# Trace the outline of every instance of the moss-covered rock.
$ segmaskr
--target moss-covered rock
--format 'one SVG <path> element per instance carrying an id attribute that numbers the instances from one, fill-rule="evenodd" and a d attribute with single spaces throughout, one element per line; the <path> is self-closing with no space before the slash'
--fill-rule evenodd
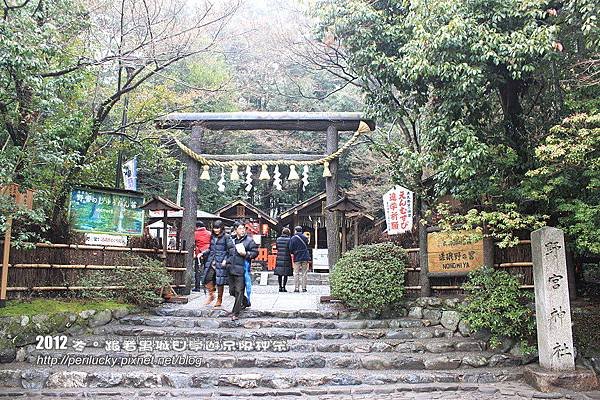
<path id="1" fill-rule="evenodd" d="M 94 315 L 88 320 L 88 326 L 91 327 L 96 327 L 105 325 L 109 323 L 112 319 L 112 315 L 111 310 L 103 310 L 98 312 Z"/>
<path id="2" fill-rule="evenodd" d="M 16 347 L 12 341 L 8 339 L 4 338 L 0 338 L 0 363 L 9 363 L 15 361 L 17 351 Z"/>

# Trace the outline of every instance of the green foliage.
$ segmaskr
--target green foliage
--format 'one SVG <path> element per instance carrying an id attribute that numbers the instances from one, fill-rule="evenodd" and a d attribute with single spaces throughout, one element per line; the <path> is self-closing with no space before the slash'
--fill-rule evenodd
<path id="1" fill-rule="evenodd" d="M 405 250 L 395 244 L 387 242 L 376 244 L 359 246 L 345 253 L 336 264 L 334 269 L 330 276 L 331 288 L 332 295 L 350 306 L 365 310 L 382 311 L 399 303 L 404 293 L 404 275 L 408 260 Z"/>
<path id="2" fill-rule="evenodd" d="M 13 218 L 11 246 L 18 248 L 32 248 L 33 244 L 42 240 L 42 236 L 46 229 L 45 218 L 43 213 L 38 210 L 29 210 L 22 206 L 17 206 L 12 198 L 8 196 L 0 195 L 0 233 L 4 233 L 6 229 L 6 223 L 10 215 Z"/>
<path id="3" fill-rule="evenodd" d="M 166 270 L 163 263 L 159 261 L 145 257 L 131 256 L 130 264 L 138 268 L 131 269 L 117 269 L 111 272 L 105 271 L 95 271 L 80 279 L 78 286 L 82 286 L 90 288 L 82 291 L 82 298 L 104 301 L 111 299 L 117 299 L 126 303 L 144 306 L 153 306 L 158 304 L 163 300 L 159 297 L 160 289 L 171 283 L 172 279 Z M 96 289 L 98 287 L 109 287 L 112 286 L 125 286 L 124 290 Z"/>
<path id="4" fill-rule="evenodd" d="M 525 88 L 536 83 L 535 73 L 554 56 L 552 45 L 556 32 L 556 25 L 541 22 L 546 18 L 546 2 L 513 0 L 491 3 L 483 0 L 464 2 L 449 0 L 407 2 L 399 0 L 377 2 L 326 0 L 318 8 L 325 42 L 332 36 L 348 54 L 347 63 L 365 82 L 368 112 L 379 119 L 398 125 L 399 139 L 391 144 L 392 152 L 408 160 L 394 163 L 396 172 L 410 183 L 410 171 L 401 169 L 407 165 L 415 167 L 433 169 L 438 194 L 448 193 L 476 200 L 480 194 L 506 194 L 514 189 L 515 171 L 526 167 L 530 153 L 522 144 L 536 135 L 529 128 L 538 128 L 540 119 L 522 116 L 522 107 L 533 99 Z M 499 146 L 518 156 L 502 160 L 506 165 L 490 163 Z"/>
<path id="5" fill-rule="evenodd" d="M 539 162 L 539 167 L 528 172 L 527 186 L 530 196 L 544 206 L 558 214 L 558 226 L 564 229 L 576 246 L 578 251 L 600 254 L 600 237 L 599 233 L 600 219 L 600 114 L 587 115 L 578 114 L 564 120 L 563 123 L 552 128 L 549 135 L 541 145 L 536 148 L 536 157 Z"/>
<path id="6" fill-rule="evenodd" d="M 471 210 L 462 215 L 443 214 L 448 226 L 457 223 L 473 228 L 489 228 L 489 234 L 506 246 L 516 241 L 511 230 L 533 230 L 545 221 L 562 226 L 573 238 L 579 251 L 598 252 L 598 215 L 597 155 L 598 144 L 592 126 L 599 109 L 598 80 L 599 20 L 597 2 L 590 0 L 563 2 L 559 7 L 542 0 L 472 1 L 437 0 L 408 2 L 401 0 L 366 2 L 359 0 L 321 0 L 316 10 L 321 22 L 319 33 L 324 45 L 332 49 L 331 54 L 345 55 L 346 68 L 352 71 L 362 80 L 369 114 L 391 125 L 386 137 L 376 139 L 375 149 L 385 155 L 392 180 L 416 191 L 431 201 L 449 194 Z M 577 112 L 585 112 L 590 116 L 585 123 L 581 117 L 553 129 L 563 118 Z M 530 175 L 540 177 L 533 184 L 525 174 Z"/>
<path id="7" fill-rule="evenodd" d="M 499 344 L 500 338 L 504 336 L 518 340 L 523 343 L 531 340 L 535 330 L 534 312 L 528 306 L 528 302 L 533 300 L 532 294 L 519 289 L 519 280 L 505 271 L 498 271 L 488 267 L 484 267 L 469 274 L 467 283 L 462 286 L 467 295 L 464 303 L 458 309 L 473 330 L 487 330 L 492 334 L 490 343 L 494 346 Z"/>
<path id="8" fill-rule="evenodd" d="M 467 235 L 460 235 L 463 239 L 470 243 L 478 241 L 486 237 L 493 238 L 500 248 L 512 247 L 518 244 L 519 238 L 516 234 L 516 232 L 527 230 L 532 231 L 546 225 L 545 221 L 550 217 L 543 215 L 525 215 L 517 211 L 517 206 L 514 204 L 497 204 L 495 210 L 489 211 L 474 209 L 470 209 L 464 214 L 452 212 L 450 206 L 446 203 L 439 203 L 436 208 L 436 215 L 438 218 L 438 224 L 442 231 L 450 233 L 456 232 L 456 226 L 460 227 L 460 231 L 466 230 L 473 232 Z"/>

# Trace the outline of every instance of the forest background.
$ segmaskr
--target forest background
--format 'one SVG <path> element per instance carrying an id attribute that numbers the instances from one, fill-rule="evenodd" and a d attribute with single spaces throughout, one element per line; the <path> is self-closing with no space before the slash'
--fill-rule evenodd
<path id="1" fill-rule="evenodd" d="M 5 197 L 0 202 L 2 223 L 10 213 L 15 217 L 16 244 L 43 239 L 57 242 L 67 239 L 66 206 L 71 187 L 77 184 L 115 187 L 118 159 L 138 158 L 140 191 L 175 199 L 181 159 L 170 136 L 154 128 L 153 119 L 171 112 L 284 111 L 363 111 L 378 122 L 378 131 L 364 136 L 341 161 L 340 185 L 369 212 L 381 217 L 381 196 L 394 182 L 414 190 L 418 197 L 418 218 L 430 218 L 427 210 L 446 197 L 460 202 L 460 206 L 437 209 L 440 225 L 486 226 L 487 232 L 508 245 L 515 238 L 506 234 L 547 224 L 564 228 L 577 255 L 600 254 L 600 98 L 600 31 L 595 0 L 559 1 L 448 1 L 272 0 L 203 2 L 199 1 L 9 0 L 0 5 L 0 184 L 16 183 L 37 190 L 35 210 L 18 209 Z M 212 170 L 212 180 L 200 183 L 199 207 L 209 212 L 240 196 L 274 215 L 324 189 L 320 169 L 313 168 L 305 192 L 300 182 L 283 179 L 284 191 L 275 190 L 271 181 L 256 181 L 252 192 L 246 193 L 243 182 L 227 182 L 225 193 L 217 190 L 219 171 Z M 323 153 L 325 136 L 316 132 L 207 132 L 203 146 L 205 153 Z"/>

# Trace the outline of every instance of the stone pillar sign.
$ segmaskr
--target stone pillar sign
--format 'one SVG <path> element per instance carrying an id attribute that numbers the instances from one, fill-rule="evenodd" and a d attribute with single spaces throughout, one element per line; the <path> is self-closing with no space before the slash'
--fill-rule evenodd
<path id="1" fill-rule="evenodd" d="M 545 227 L 531 233 L 531 239 L 535 296 L 537 331 L 537 336 L 540 367 L 555 371 L 571 371 L 575 369 L 574 359 L 575 355 L 573 344 L 566 262 L 564 235 L 560 229 Z"/>

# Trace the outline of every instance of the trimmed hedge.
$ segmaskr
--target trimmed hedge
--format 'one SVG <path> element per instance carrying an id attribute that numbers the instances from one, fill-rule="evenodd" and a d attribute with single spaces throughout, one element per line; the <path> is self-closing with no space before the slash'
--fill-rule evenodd
<path id="1" fill-rule="evenodd" d="M 396 305 L 401 301 L 404 293 L 404 285 L 405 269 L 408 263 L 408 257 L 404 249 L 390 242 L 359 246 L 345 253 L 336 264 L 334 269 L 330 276 L 331 293 L 333 297 L 339 299 L 349 306 L 364 310 L 369 310 L 380 312 Z"/>
<path id="2" fill-rule="evenodd" d="M 535 341 L 535 318 L 533 309 L 527 305 L 533 301 L 533 295 L 520 289 L 519 279 L 505 271 L 501 271 L 485 266 L 468 274 L 468 282 L 462 286 L 467 295 L 464 303 L 459 306 L 459 310 L 471 328 L 475 330 L 488 330 L 491 334 L 490 343 L 493 349 L 500 345 L 502 337 L 508 337 L 519 341 L 523 348 L 527 349 L 527 343 Z"/>

